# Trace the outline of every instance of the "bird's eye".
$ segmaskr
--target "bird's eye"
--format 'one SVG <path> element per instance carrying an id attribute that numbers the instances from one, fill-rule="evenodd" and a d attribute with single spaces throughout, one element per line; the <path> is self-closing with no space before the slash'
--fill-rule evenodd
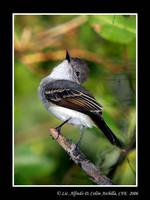
<path id="1" fill-rule="evenodd" d="M 80 74 L 78 70 L 76 73 L 76 74 L 79 78 L 79 74 Z"/>

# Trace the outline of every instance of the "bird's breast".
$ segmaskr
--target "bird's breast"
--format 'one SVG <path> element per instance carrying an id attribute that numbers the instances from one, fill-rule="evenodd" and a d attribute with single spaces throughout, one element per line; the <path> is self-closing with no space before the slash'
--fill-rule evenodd
<path id="1" fill-rule="evenodd" d="M 57 118 L 62 120 L 63 121 L 67 120 L 67 119 L 71 118 L 68 123 L 71 124 L 78 126 L 82 126 L 90 128 L 93 126 L 93 122 L 89 116 L 80 112 L 70 109 L 59 106 L 56 105 L 51 103 L 48 109 L 52 114 L 54 114 Z"/>

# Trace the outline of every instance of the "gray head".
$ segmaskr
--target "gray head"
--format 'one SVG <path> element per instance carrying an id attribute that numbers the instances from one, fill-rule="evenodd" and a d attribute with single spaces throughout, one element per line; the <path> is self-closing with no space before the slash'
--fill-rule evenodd
<path id="1" fill-rule="evenodd" d="M 88 66 L 84 60 L 77 58 L 72 58 L 68 52 L 67 50 L 66 53 L 66 59 L 71 66 L 73 70 L 73 74 L 72 74 L 74 81 L 75 81 L 80 84 L 86 81 L 88 77 Z"/>
<path id="2" fill-rule="evenodd" d="M 86 63 L 82 59 L 76 58 L 72 58 L 69 54 L 67 50 L 66 53 L 66 59 L 60 63 L 60 64 L 53 68 L 52 72 L 46 77 L 43 80 L 42 78 L 41 84 L 45 84 L 51 80 L 68 80 L 73 81 L 79 84 L 82 84 L 87 79 L 88 75 L 88 67 Z"/>

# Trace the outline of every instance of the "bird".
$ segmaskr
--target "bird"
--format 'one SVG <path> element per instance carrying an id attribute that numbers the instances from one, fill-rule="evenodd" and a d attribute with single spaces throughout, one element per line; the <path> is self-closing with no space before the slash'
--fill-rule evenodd
<path id="1" fill-rule="evenodd" d="M 86 89 L 81 85 L 87 80 L 89 72 L 88 66 L 86 62 L 82 59 L 76 57 L 72 57 L 66 49 L 66 54 L 65 58 L 62 62 L 52 69 L 51 73 L 47 76 L 42 79 L 39 85 L 38 90 L 39 96 L 42 102 L 46 109 L 56 117 L 61 120 L 62 120 L 62 124 L 56 127 L 59 134 L 63 125 L 67 123 L 75 126 L 79 127 L 81 131 L 81 135 L 79 140 L 77 144 L 80 145 L 81 139 L 83 136 L 83 130 L 86 128 L 91 128 L 95 126 L 101 130 L 112 145 L 122 148 L 122 142 L 117 138 L 113 132 L 109 127 L 103 117 L 103 106 L 97 102 L 93 95 Z"/>

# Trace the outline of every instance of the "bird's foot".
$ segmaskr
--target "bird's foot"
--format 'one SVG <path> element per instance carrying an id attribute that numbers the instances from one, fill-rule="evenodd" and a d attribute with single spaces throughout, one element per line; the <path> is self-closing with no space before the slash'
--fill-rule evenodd
<path id="1" fill-rule="evenodd" d="M 56 138 L 56 141 L 59 137 L 60 133 L 61 134 L 60 130 L 61 132 L 61 126 L 59 126 L 55 128 L 58 134 Z"/>
<path id="2" fill-rule="evenodd" d="M 80 142 L 79 140 L 76 144 L 75 150 L 78 151 L 80 150 Z"/>
<path id="3" fill-rule="evenodd" d="M 58 138 L 61 133 L 61 130 L 62 126 L 68 122 L 71 118 L 68 119 L 61 124 L 55 128 L 58 133 L 57 138 L 55 139 L 59 139 Z"/>

